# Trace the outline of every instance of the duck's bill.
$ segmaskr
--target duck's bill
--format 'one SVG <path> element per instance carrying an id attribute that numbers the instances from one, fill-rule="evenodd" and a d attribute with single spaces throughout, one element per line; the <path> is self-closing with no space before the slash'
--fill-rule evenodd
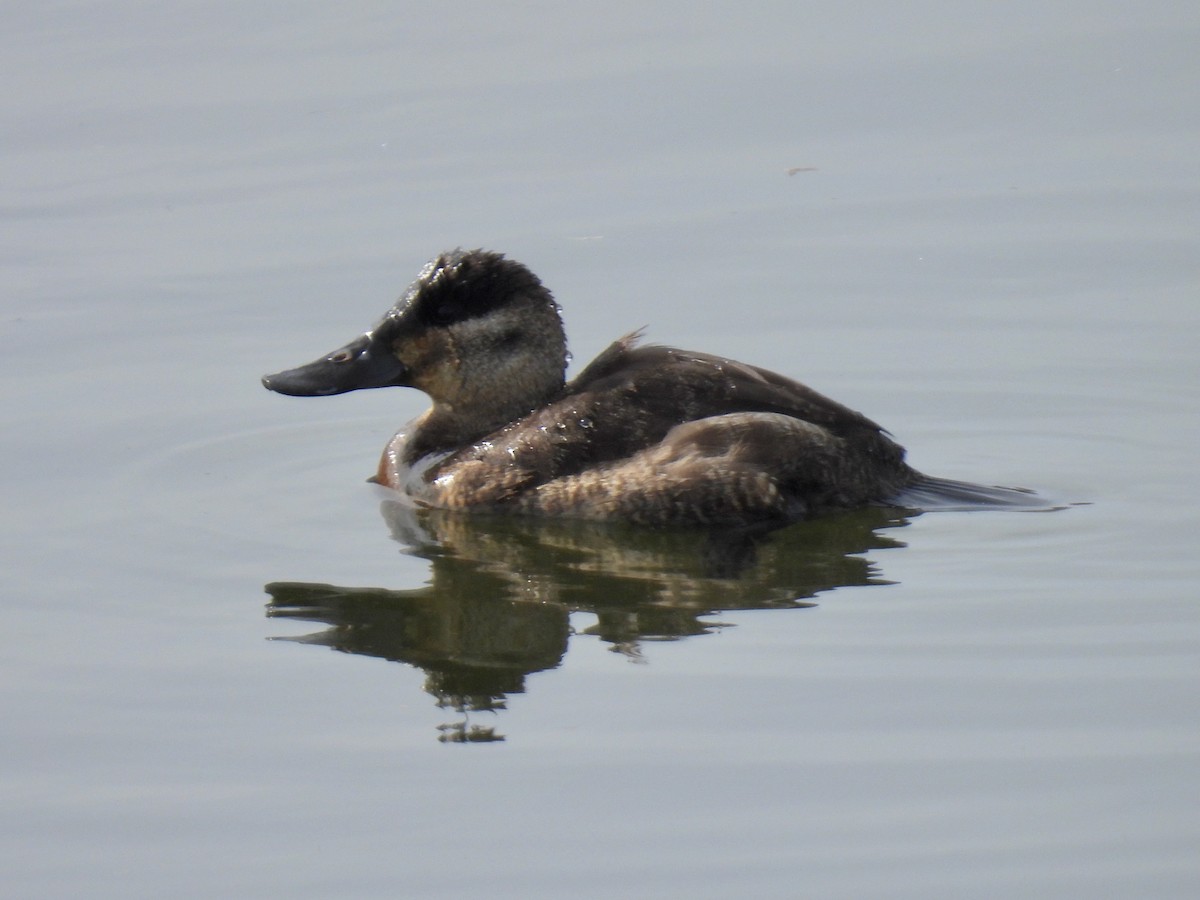
<path id="1" fill-rule="evenodd" d="M 368 333 L 326 356 L 303 366 L 263 377 L 262 384 L 270 390 L 290 396 L 326 396 L 362 389 L 401 385 L 407 384 L 408 371 L 384 343 L 376 340 Z"/>

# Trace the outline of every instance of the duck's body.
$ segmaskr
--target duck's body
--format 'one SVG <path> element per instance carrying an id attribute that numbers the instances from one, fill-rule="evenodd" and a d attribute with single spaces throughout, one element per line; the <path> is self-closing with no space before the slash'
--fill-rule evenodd
<path id="1" fill-rule="evenodd" d="M 616 342 L 569 383 L 564 382 L 566 347 L 558 308 L 549 292 L 527 268 L 496 253 L 455 250 L 432 261 L 404 296 L 374 329 L 340 350 L 307 366 L 263 378 L 267 388 L 290 395 L 322 395 L 369 387 L 408 385 L 429 393 L 434 405 L 391 439 L 373 479 L 430 506 L 655 523 L 681 522 L 732 525 L 795 521 L 824 510 L 890 502 L 900 491 L 926 480 L 904 462 L 904 450 L 874 422 L 799 383 L 763 369 L 709 355 L 656 346 L 637 347 L 634 334 Z"/>
<path id="2" fill-rule="evenodd" d="M 903 461 L 904 451 L 866 418 L 778 375 L 724 359 L 662 347 L 636 347 L 628 337 L 616 343 L 544 405 L 461 448 L 448 447 L 431 436 L 427 414 L 394 437 L 383 456 L 376 480 L 434 506 L 509 508 L 527 513 L 644 522 L 744 523 L 767 520 L 796 520 L 822 509 L 861 506 L 892 495 L 915 476 Z"/>

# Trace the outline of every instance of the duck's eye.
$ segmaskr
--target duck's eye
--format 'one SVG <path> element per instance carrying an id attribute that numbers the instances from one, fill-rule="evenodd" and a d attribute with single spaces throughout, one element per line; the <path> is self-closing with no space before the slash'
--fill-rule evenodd
<path id="1" fill-rule="evenodd" d="M 429 314 L 432 322 L 438 325 L 447 325 L 457 320 L 461 317 L 463 310 L 462 304 L 456 301 L 449 300 L 439 302 L 432 306 Z"/>

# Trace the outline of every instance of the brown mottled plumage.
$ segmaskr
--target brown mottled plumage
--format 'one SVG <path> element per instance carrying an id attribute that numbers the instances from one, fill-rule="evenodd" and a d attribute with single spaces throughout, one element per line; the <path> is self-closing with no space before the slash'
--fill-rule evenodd
<path id="1" fill-rule="evenodd" d="M 399 301 L 372 330 L 345 347 L 309 365 L 263 378 L 264 386 L 281 393 L 306 396 L 393 385 L 415 386 L 430 395 L 432 407 L 391 439 L 374 479 L 430 506 L 655 523 L 679 522 L 738 525 L 794 521 L 824 510 L 884 503 L 912 485 L 932 483 L 904 463 L 904 450 L 871 420 L 782 375 L 728 359 L 661 346 L 637 346 L 637 334 L 615 342 L 571 381 L 565 384 L 566 344 L 558 306 L 543 284 L 524 266 L 493 252 L 456 250 L 433 259 Z"/>

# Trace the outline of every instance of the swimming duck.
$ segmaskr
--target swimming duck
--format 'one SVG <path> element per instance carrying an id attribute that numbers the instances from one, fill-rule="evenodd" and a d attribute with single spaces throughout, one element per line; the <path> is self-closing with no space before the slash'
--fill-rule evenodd
<path id="1" fill-rule="evenodd" d="M 788 523 L 828 510 L 891 503 L 903 490 L 931 481 L 904 463 L 905 450 L 872 420 L 783 375 L 721 357 L 662 346 L 639 345 L 639 332 L 618 339 L 569 382 L 564 379 L 568 356 L 559 306 L 539 278 L 523 265 L 496 252 L 460 249 L 433 258 L 395 305 L 371 330 L 320 360 L 261 379 L 267 389 L 292 396 L 324 396 L 365 388 L 409 386 L 427 393 L 433 405 L 392 437 L 372 481 L 406 493 L 420 505 L 655 524 L 678 523 L 731 526 Z"/>

